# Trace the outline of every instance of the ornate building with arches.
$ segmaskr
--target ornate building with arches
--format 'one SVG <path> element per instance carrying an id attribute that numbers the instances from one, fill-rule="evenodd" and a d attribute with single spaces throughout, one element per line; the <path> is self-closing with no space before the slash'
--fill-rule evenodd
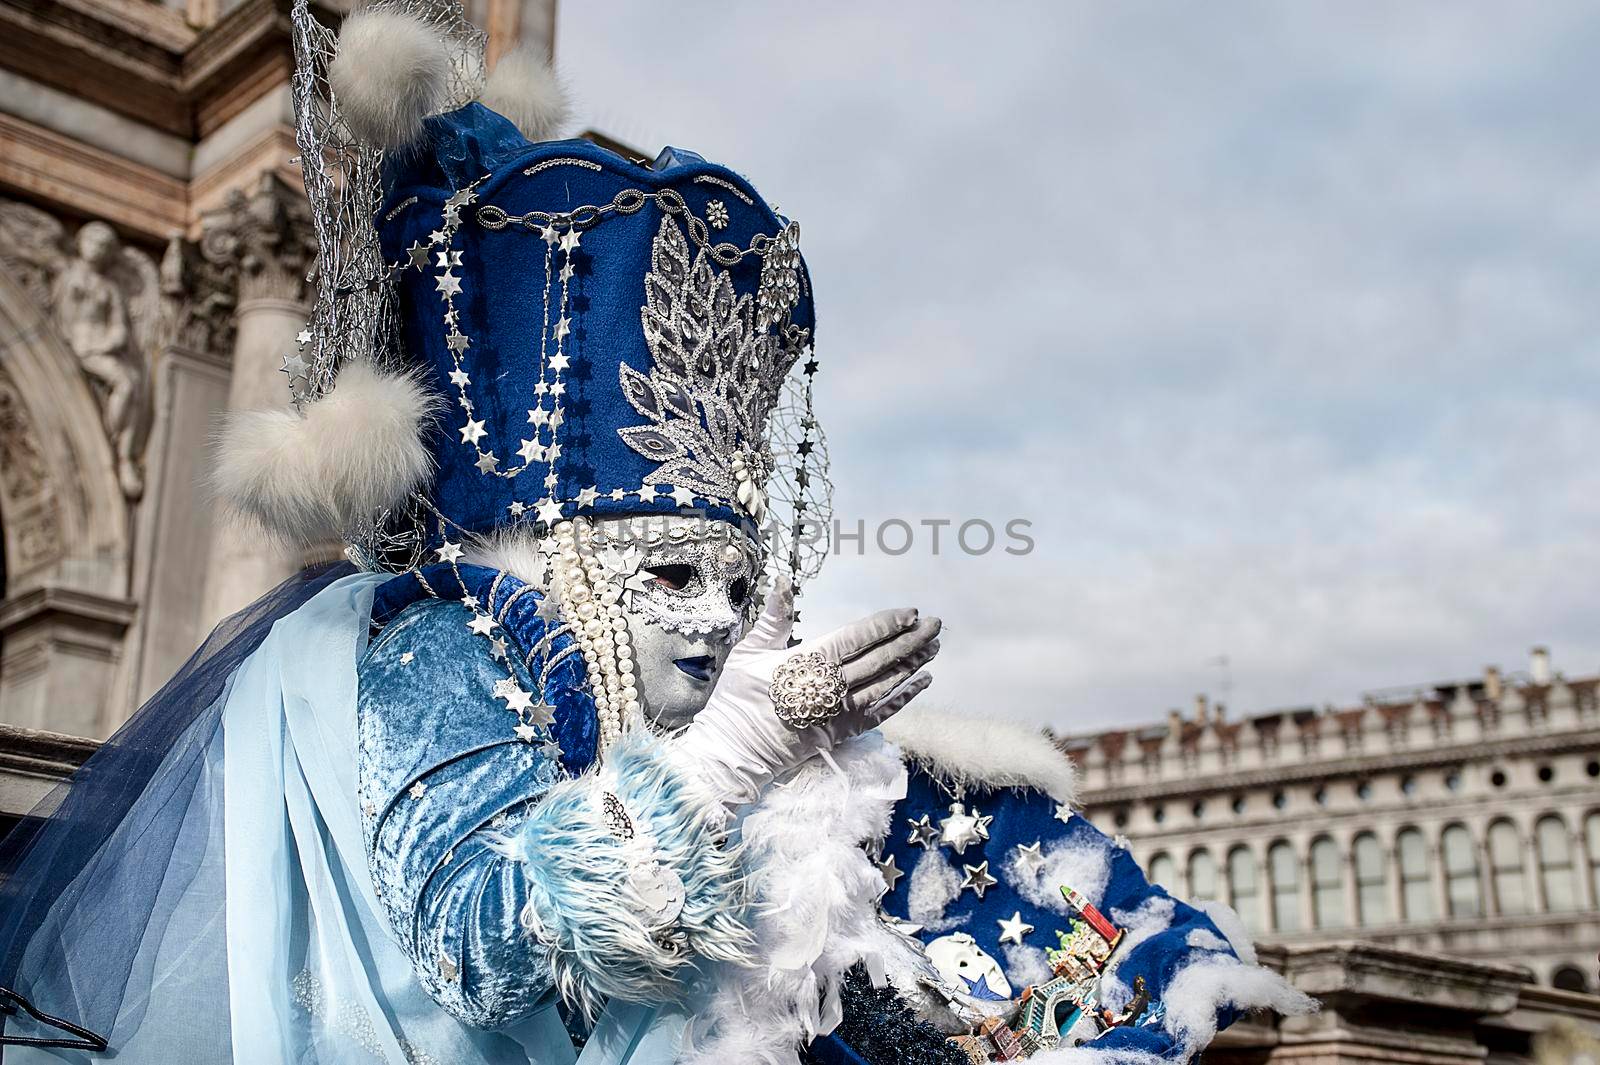
<path id="1" fill-rule="evenodd" d="M 1296 947 L 1351 940 L 1528 968 L 1538 983 L 1569 991 L 1595 991 L 1600 922 L 1600 678 L 1555 674 L 1546 650 L 1535 649 L 1527 671 L 1509 679 L 1492 667 L 1480 677 L 1386 692 L 1350 709 L 1294 709 L 1235 721 L 1200 698 L 1192 716 L 1172 712 L 1166 724 L 1057 739 L 1079 766 L 1086 813 L 1104 830 L 1128 835 L 1135 856 L 1176 896 L 1229 903 L 1264 944 Z"/>

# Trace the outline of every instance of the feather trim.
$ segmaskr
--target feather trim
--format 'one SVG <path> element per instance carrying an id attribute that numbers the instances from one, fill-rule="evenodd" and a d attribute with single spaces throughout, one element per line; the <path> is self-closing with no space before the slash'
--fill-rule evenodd
<path id="1" fill-rule="evenodd" d="M 335 55 L 326 73 L 335 104 L 354 135 L 366 144 L 385 149 L 399 149 L 413 143 L 422 132 L 425 117 L 442 109 L 448 97 L 451 62 L 448 46 L 439 33 L 422 18 L 403 12 L 373 7 L 357 10 L 345 18 L 340 30 Z"/>
<path id="2" fill-rule="evenodd" d="M 238 514 L 267 531 L 301 544 L 341 536 L 398 504 L 426 482 L 432 471 L 432 460 L 420 437 L 441 404 L 411 376 L 382 372 L 366 362 L 353 362 L 342 368 L 334 388 L 300 415 L 290 410 L 244 411 L 230 414 L 219 436 L 213 485 L 220 499 Z"/>
<path id="3" fill-rule="evenodd" d="M 514 839 L 499 848 L 522 863 L 530 891 L 521 917 L 525 928 L 549 955 L 554 981 L 563 999 L 593 1020 L 609 998 L 654 1004 L 681 999 L 684 979 L 697 958 L 753 965 L 750 931 L 742 920 L 746 905 L 737 850 L 719 844 L 720 811 L 699 801 L 663 755 L 661 743 L 642 731 L 625 734 L 598 770 L 552 787 Z M 602 796 L 614 792 L 638 830 L 652 840 L 652 857 L 681 878 L 685 890 L 682 911 L 670 933 L 646 924 L 646 907 L 633 885 L 631 856 L 604 821 Z"/>
<path id="4" fill-rule="evenodd" d="M 885 886 L 880 872 L 860 845 L 887 832 L 895 803 L 906 793 L 906 771 L 895 749 L 870 732 L 836 749 L 828 763 L 814 758 L 769 791 L 745 813 L 739 828 L 754 905 L 757 965 L 722 965 L 712 969 L 710 999 L 690 1024 L 683 1063 L 710 1065 L 736 1061 L 753 1065 L 790 1065 L 798 1061 L 798 1047 L 831 1031 L 842 1019 L 841 990 L 847 969 L 862 962 L 879 985 L 900 944 L 878 919 L 877 904 Z"/>
<path id="5" fill-rule="evenodd" d="M 1011 722 L 931 709 L 915 701 L 879 728 L 916 765 L 947 783 L 1002 788 L 1032 787 L 1045 793 L 1057 801 L 1072 807 L 1076 793 L 1076 772 L 1071 760 L 1042 732 Z"/>
<path id="6" fill-rule="evenodd" d="M 527 47 L 519 47 L 501 57 L 487 79 L 481 100 L 488 107 L 509 120 L 532 142 L 555 139 L 569 119 L 569 102 L 566 92 L 551 66 L 543 57 Z"/>

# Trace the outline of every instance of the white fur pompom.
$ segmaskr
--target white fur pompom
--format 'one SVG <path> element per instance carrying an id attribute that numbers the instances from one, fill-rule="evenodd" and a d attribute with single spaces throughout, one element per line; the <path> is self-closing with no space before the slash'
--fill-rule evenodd
<path id="1" fill-rule="evenodd" d="M 429 477 L 433 463 L 420 437 L 427 421 L 436 414 L 440 404 L 410 376 L 380 372 L 364 361 L 344 366 L 332 391 L 308 407 L 303 417 L 287 410 L 249 411 L 231 415 L 220 437 L 214 481 L 219 495 L 234 511 L 269 531 L 301 544 L 339 536 L 399 503 Z"/>
<path id="2" fill-rule="evenodd" d="M 440 35 L 422 19 L 401 12 L 372 8 L 355 11 L 345 19 L 339 34 L 336 54 L 328 68 L 328 80 L 339 109 L 357 139 L 376 147 L 391 149 L 407 146 L 419 136 L 424 118 L 443 108 L 447 98 L 451 66 L 449 49 Z"/>
<path id="3" fill-rule="evenodd" d="M 566 93 L 549 63 L 540 55 L 527 47 L 519 47 L 501 57 L 487 79 L 481 102 L 509 120 L 532 142 L 554 139 L 569 118 L 569 107 Z"/>

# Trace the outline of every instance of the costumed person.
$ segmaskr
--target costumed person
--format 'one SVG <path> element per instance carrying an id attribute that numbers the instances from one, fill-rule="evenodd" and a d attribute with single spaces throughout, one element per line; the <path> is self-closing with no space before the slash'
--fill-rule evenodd
<path id="1" fill-rule="evenodd" d="M 671 148 L 647 166 L 581 140 L 548 140 L 562 115 L 550 71 L 524 54 L 505 56 L 481 88 L 482 39 L 452 3 L 388 2 L 349 15 L 336 42 L 301 0 L 294 6 L 297 126 L 321 247 L 317 299 L 300 351 L 285 359 L 296 409 L 236 418 L 217 459 L 223 496 L 272 531 L 303 541 L 343 537 L 351 561 L 304 572 L 218 628 L 190 663 L 0 849 L 0 1040 L 10 1061 L 392 1063 L 967 1062 L 1038 1052 L 1041 1060 L 1186 1060 L 1240 1009 L 1304 1005 L 1276 976 L 1251 964 L 1249 942 L 1223 909 L 1196 911 L 1146 884 L 1131 857 L 1070 812 L 1070 764 L 1044 738 L 1014 727 L 907 714 L 889 739 L 878 729 L 926 687 L 940 623 L 902 608 L 799 642 L 792 637 L 792 591 L 818 559 L 803 531 L 826 522 L 824 449 L 810 399 L 813 300 L 796 228 L 735 172 Z"/>

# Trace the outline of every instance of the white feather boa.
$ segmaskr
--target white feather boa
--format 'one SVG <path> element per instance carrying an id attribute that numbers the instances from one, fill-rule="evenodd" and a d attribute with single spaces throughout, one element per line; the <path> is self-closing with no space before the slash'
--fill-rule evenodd
<path id="1" fill-rule="evenodd" d="M 711 996 L 689 1027 L 682 1061 L 689 1065 L 719 1065 L 733 1061 L 755 1065 L 787 1065 L 798 1061 L 798 1048 L 814 1037 L 831 1032 L 841 1018 L 839 987 L 844 971 L 861 961 L 880 979 L 900 943 L 878 920 L 876 902 L 885 889 L 881 874 L 860 845 L 887 833 L 895 803 L 906 794 L 907 773 L 898 751 L 876 733 L 867 733 L 834 750 L 830 764 L 815 759 L 769 790 L 743 817 L 739 827 L 755 909 L 753 922 L 759 967 L 720 964 L 710 970 Z"/>

